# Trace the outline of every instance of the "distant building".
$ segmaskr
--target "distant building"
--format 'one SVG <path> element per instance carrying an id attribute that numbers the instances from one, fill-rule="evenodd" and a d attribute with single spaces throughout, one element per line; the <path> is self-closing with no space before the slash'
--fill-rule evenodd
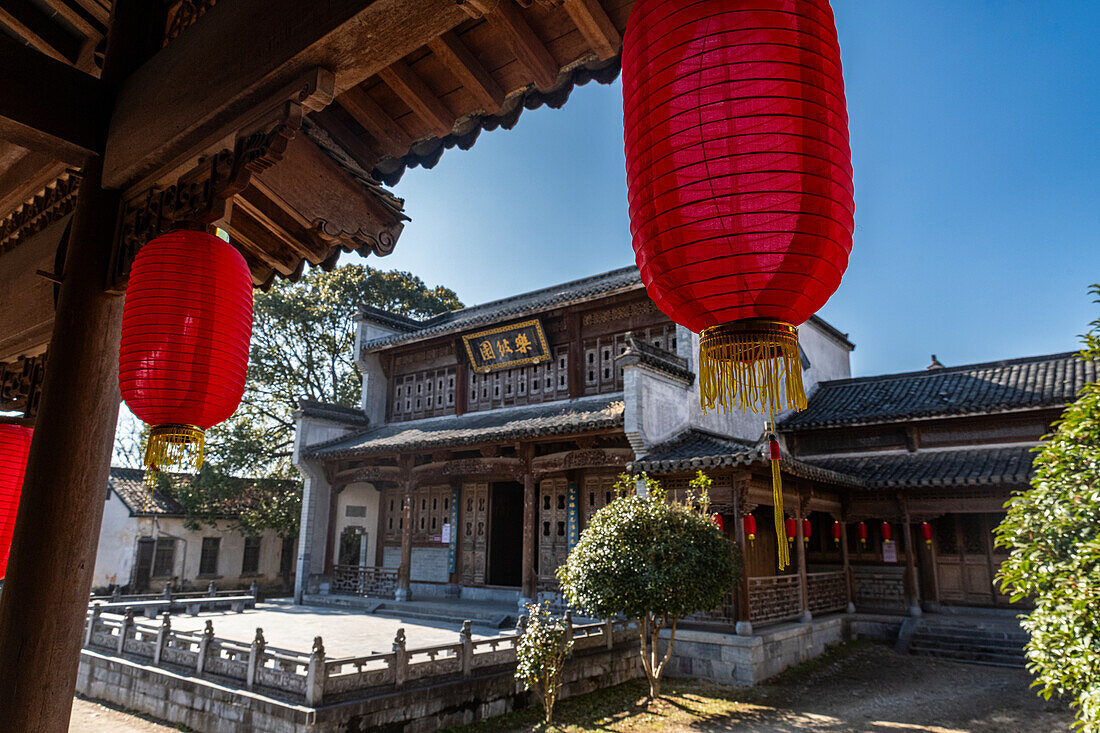
<path id="1" fill-rule="evenodd" d="M 304 402 L 298 414 L 295 461 L 306 477 L 296 595 L 330 594 L 527 599 L 556 593 L 555 572 L 595 511 L 610 501 L 613 481 L 625 471 L 655 474 L 673 491 L 682 490 L 699 468 L 715 479 L 711 504 L 724 518 L 725 532 L 743 547 L 747 573 L 723 607 L 695 621 L 739 628 L 852 608 L 903 613 L 943 603 L 998 605 L 1006 602 L 991 585 L 999 558 L 989 539 L 1007 496 L 1029 480 L 1030 449 L 1095 369 L 1068 354 L 860 379 L 850 379 L 849 353 L 853 347 L 844 334 L 815 316 L 799 329 L 809 409 L 780 420 L 785 517 L 809 520 L 810 537 L 791 541 L 791 566 L 777 569 L 776 537 L 768 455 L 761 416 L 702 413 L 694 370 L 698 338 L 657 311 L 632 267 L 418 321 L 361 307 L 356 357 L 364 380 L 361 410 Z M 742 518 L 751 511 L 758 527 L 755 541 L 745 538 Z M 930 521 L 935 541 L 928 547 L 920 536 L 922 522 Z M 859 540 L 859 522 L 867 526 L 867 542 Z M 843 529 L 834 542 L 834 521 Z"/>
<path id="2" fill-rule="evenodd" d="M 142 470 L 112 467 L 110 475 L 92 585 L 97 592 L 118 586 L 134 593 L 162 590 L 166 583 L 183 590 L 203 590 L 213 581 L 219 588 L 248 587 L 254 580 L 261 588 L 282 589 L 284 575 L 292 577 L 295 540 L 283 540 L 271 529 L 257 536 L 246 536 L 231 527 L 230 516 L 213 527 L 192 530 L 184 526 L 185 508 L 162 490 L 147 491 Z"/>

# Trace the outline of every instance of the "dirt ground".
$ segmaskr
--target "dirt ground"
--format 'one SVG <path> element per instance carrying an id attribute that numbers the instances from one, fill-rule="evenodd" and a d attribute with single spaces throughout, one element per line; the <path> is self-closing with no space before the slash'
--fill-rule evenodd
<path id="1" fill-rule="evenodd" d="M 684 680 L 667 680 L 667 699 L 655 705 L 641 705 L 644 685 L 638 682 L 560 702 L 556 718 L 568 733 L 657 730 L 672 733 L 791 733 L 808 731 L 812 733 L 1050 733 L 1069 730 L 1074 717 L 1062 703 L 1042 700 L 1029 688 L 1030 676 L 1023 670 L 950 663 L 924 657 L 898 655 L 880 644 L 859 644 L 798 667 L 751 691 Z M 84 733 L 161 733 L 175 729 L 77 698 L 69 731 Z M 471 731 L 528 731 L 537 720 L 538 710 L 529 709 L 464 729 Z"/>

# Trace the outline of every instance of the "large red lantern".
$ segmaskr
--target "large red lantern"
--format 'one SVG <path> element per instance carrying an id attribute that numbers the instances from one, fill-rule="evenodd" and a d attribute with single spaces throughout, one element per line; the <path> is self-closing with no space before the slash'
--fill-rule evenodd
<path id="1" fill-rule="evenodd" d="M 881 525 L 880 529 L 882 538 L 884 542 L 892 542 L 892 532 L 890 524 L 884 520 Z"/>
<path id="2" fill-rule="evenodd" d="M 840 545 L 843 527 L 839 521 L 834 521 L 832 528 L 832 537 L 835 545 Z"/>
<path id="3" fill-rule="evenodd" d="M 782 410 L 806 408 L 796 328 L 823 306 L 839 285 L 850 254 L 854 222 L 853 182 L 839 44 L 828 0 L 760 0 L 751 4 L 714 0 L 636 0 L 623 38 L 622 69 L 626 160 L 630 219 L 636 260 L 650 297 L 670 319 L 700 334 L 699 366 L 700 401 L 704 409 L 749 410 L 772 417 Z M 782 510 L 777 444 L 772 445 L 774 508 Z M 780 542 L 780 569 L 787 564 Z M 776 534 L 783 529 L 777 513 Z"/>
<path id="4" fill-rule="evenodd" d="M 743 526 L 745 535 L 750 542 L 754 541 L 757 531 L 757 527 L 755 518 L 753 514 L 749 513 L 743 517 Z"/>
<path id="5" fill-rule="evenodd" d="M 868 529 L 866 523 L 862 521 L 860 521 L 857 526 L 857 535 L 860 542 L 861 546 L 865 546 L 867 542 L 868 536 Z"/>
<path id="6" fill-rule="evenodd" d="M 920 528 L 922 538 L 927 546 L 931 548 L 932 542 L 932 526 L 926 521 L 921 523 Z"/>
<path id="7" fill-rule="evenodd" d="M 797 524 L 795 519 L 789 516 L 785 521 L 785 534 L 788 542 L 793 542 L 797 535 Z"/>
<path id="8" fill-rule="evenodd" d="M 140 249 L 133 263 L 124 306 L 119 371 L 121 394 L 132 412 L 151 427 L 144 460 L 149 468 L 190 467 L 196 470 L 201 466 L 205 430 L 229 417 L 239 404 L 244 388 L 252 323 L 252 292 L 250 272 L 241 254 L 227 242 L 203 232 L 180 229 L 154 239 Z"/>
<path id="9" fill-rule="evenodd" d="M 5 577 L 8 558 L 14 530 L 32 434 L 32 429 L 11 424 L 0 424 L 0 578 Z"/>
<path id="10" fill-rule="evenodd" d="M 811 521 L 807 518 L 802 519 L 803 538 L 803 542 L 808 544 L 811 534 L 812 525 Z"/>

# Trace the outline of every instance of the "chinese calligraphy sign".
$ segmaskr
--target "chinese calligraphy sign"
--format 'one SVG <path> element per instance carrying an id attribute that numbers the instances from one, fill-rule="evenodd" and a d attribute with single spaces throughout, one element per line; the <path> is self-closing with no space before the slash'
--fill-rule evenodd
<path id="1" fill-rule="evenodd" d="M 478 373 L 485 373 L 520 366 L 544 363 L 550 359 L 549 349 L 541 323 L 536 319 L 462 336 L 473 370 Z"/>

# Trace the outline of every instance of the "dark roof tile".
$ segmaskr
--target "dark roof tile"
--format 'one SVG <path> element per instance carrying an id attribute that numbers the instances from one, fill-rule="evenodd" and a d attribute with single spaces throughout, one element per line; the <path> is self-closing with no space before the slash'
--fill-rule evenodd
<path id="1" fill-rule="evenodd" d="M 868 488 L 914 488 L 979 486 L 996 485 L 1016 487 L 1026 486 L 1032 474 L 1033 451 L 1027 446 L 1012 446 L 930 451 L 852 456 L 807 458 L 804 462 L 829 470 L 861 477 Z"/>

